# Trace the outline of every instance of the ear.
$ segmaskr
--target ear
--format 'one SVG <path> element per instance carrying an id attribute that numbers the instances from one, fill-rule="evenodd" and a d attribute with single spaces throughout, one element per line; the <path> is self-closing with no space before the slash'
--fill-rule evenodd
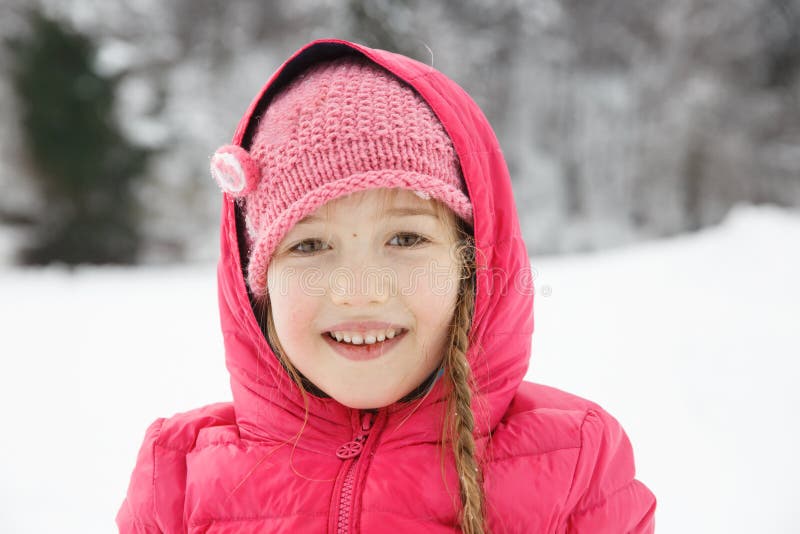
<path id="1" fill-rule="evenodd" d="M 260 176 L 259 167 L 247 151 L 236 145 L 224 145 L 217 150 L 211 158 L 210 167 L 212 176 L 223 191 L 237 198 L 242 197 L 254 189 Z"/>

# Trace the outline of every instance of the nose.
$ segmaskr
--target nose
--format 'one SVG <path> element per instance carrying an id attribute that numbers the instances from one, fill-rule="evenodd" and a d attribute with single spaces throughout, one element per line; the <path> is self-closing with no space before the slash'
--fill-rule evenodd
<path id="1" fill-rule="evenodd" d="M 358 307 L 385 303 L 389 298 L 397 284 L 395 271 L 387 266 L 380 267 L 373 265 L 342 265 L 330 273 L 330 296 L 333 303 L 338 305 Z"/>

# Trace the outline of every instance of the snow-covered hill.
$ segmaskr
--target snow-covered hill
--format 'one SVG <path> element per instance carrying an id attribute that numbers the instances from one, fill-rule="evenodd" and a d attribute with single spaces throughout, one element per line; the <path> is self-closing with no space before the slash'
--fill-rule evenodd
<path id="1" fill-rule="evenodd" d="M 529 378 L 597 401 L 621 421 L 633 442 L 639 476 L 658 497 L 657 531 L 712 533 L 793 532 L 800 518 L 797 505 L 800 468 L 796 407 L 800 407 L 798 348 L 800 344 L 800 214 L 767 207 L 738 207 L 721 226 L 693 235 L 584 256 L 532 259 L 536 274 L 536 330 Z M 155 417 L 230 398 L 217 316 L 214 264 L 172 268 L 0 270 L 0 320 L 3 324 L 0 366 L 0 401 L 4 414 L 0 440 L 0 532 L 114 533 L 113 520 L 124 494 L 145 428 Z"/>

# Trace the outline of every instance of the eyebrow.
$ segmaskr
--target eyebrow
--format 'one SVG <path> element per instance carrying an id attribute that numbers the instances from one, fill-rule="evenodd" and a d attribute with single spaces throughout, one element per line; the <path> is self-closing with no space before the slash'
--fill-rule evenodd
<path id="1" fill-rule="evenodd" d="M 408 217 L 409 216 L 428 216 L 436 218 L 436 214 L 432 211 L 426 209 L 412 208 L 392 208 L 385 211 L 384 213 L 390 216 Z M 314 215 L 309 215 L 295 224 L 309 224 L 315 222 L 322 221 L 322 218 Z"/>

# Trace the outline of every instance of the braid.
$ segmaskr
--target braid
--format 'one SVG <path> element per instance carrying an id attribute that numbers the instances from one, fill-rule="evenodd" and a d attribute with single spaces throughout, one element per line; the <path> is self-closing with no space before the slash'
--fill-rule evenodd
<path id="1" fill-rule="evenodd" d="M 472 392 L 471 385 L 472 379 L 466 354 L 469 346 L 469 333 L 474 302 L 474 280 L 472 273 L 474 267 L 471 242 L 467 240 L 462 250 L 466 254 L 463 258 L 463 265 L 465 269 L 461 290 L 455 312 L 450 347 L 447 353 L 445 364 L 452 390 L 448 400 L 447 413 L 449 419 L 446 423 L 450 431 L 459 481 L 462 510 L 460 519 L 462 530 L 465 534 L 484 534 L 484 500 L 481 476 L 475 453 L 474 426 L 474 417 L 471 407 Z"/>

